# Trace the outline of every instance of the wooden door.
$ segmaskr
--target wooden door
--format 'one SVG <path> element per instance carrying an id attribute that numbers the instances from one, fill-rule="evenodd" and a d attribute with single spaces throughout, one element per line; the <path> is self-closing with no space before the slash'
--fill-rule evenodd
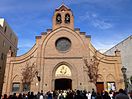
<path id="1" fill-rule="evenodd" d="M 97 92 L 101 94 L 103 92 L 104 88 L 104 82 L 97 82 L 96 84 Z"/>

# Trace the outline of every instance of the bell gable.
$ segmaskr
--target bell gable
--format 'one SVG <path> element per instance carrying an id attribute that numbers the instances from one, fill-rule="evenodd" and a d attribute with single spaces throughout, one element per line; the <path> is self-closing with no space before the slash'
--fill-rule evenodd
<path id="1" fill-rule="evenodd" d="M 73 14 L 71 10 L 72 9 L 70 9 L 66 6 L 63 4 L 58 8 L 56 9 L 54 14 L 53 17 L 53 25 L 52 26 L 53 30 L 54 30 L 61 27 L 66 27 L 71 29 L 74 30 L 74 19 Z"/>

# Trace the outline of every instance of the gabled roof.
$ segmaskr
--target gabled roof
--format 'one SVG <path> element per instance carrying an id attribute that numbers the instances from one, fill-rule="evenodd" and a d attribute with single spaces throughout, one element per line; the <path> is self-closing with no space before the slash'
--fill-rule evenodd
<path id="1" fill-rule="evenodd" d="M 70 11 L 72 10 L 65 5 L 63 3 L 61 6 L 56 9 L 56 11 Z"/>

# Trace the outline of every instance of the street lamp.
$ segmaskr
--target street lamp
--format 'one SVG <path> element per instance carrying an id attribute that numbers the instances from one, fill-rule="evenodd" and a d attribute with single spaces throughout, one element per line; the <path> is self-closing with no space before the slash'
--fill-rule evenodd
<path id="1" fill-rule="evenodd" d="M 36 71 L 35 74 L 37 78 L 37 79 L 40 83 L 41 80 L 41 76 L 40 78 L 38 71 Z"/>
<path id="2" fill-rule="evenodd" d="M 39 85 L 38 88 L 39 86 L 38 90 L 40 90 L 40 84 L 41 78 L 38 71 L 36 71 L 35 74 L 39 83 Z"/>
<path id="3" fill-rule="evenodd" d="M 127 75 L 126 74 L 127 68 L 125 68 L 124 65 L 121 69 L 121 70 L 123 74 L 124 81 L 125 87 L 126 92 L 127 90 L 127 86 L 128 88 L 127 83 Z"/>

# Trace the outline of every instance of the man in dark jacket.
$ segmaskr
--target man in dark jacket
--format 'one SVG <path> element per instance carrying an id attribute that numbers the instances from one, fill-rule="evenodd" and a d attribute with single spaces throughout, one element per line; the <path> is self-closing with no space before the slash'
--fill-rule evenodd
<path id="1" fill-rule="evenodd" d="M 115 99 L 129 99 L 129 98 L 125 93 L 123 89 L 119 89 L 119 95 L 118 93 L 115 97 Z"/>
<path id="2" fill-rule="evenodd" d="M 94 89 L 92 89 L 91 99 L 96 99 L 96 93 Z"/>

